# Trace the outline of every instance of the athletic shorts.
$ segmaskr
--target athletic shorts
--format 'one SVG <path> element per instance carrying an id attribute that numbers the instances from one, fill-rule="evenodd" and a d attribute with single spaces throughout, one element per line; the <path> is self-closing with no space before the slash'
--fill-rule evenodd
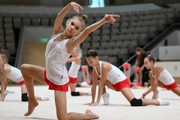
<path id="1" fill-rule="evenodd" d="M 164 88 L 168 89 L 169 90 L 177 88 L 178 86 L 176 82 L 173 83 L 169 85 L 164 85 L 163 83 Z"/>
<path id="2" fill-rule="evenodd" d="M 124 80 L 113 85 L 114 89 L 117 91 L 119 91 L 124 88 L 130 88 L 130 84 L 128 78 Z"/>
<path id="3" fill-rule="evenodd" d="M 68 83 L 67 83 L 63 85 L 57 85 L 52 82 L 49 80 L 48 79 L 46 76 L 46 69 L 44 72 L 44 78 L 45 82 L 49 85 L 49 90 L 57 90 L 65 92 L 69 91 L 68 90 Z"/>
<path id="4" fill-rule="evenodd" d="M 77 78 L 73 78 L 69 76 L 69 82 L 75 84 L 77 82 Z"/>

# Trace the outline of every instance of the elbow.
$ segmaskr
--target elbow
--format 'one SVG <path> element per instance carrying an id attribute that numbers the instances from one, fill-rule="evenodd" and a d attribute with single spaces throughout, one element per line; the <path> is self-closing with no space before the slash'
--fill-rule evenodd
<path id="1" fill-rule="evenodd" d="M 84 34 L 88 35 L 87 36 L 92 32 L 90 28 L 88 27 L 87 26 L 84 30 Z"/>

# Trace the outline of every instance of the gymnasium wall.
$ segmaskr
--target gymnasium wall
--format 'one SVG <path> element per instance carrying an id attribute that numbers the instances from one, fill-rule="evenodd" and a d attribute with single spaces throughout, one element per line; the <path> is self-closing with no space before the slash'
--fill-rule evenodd
<path id="1" fill-rule="evenodd" d="M 157 65 L 160 65 L 167 69 L 179 85 L 180 83 L 180 61 L 170 61 L 168 62 L 156 62 Z"/>
<path id="2" fill-rule="evenodd" d="M 159 55 L 160 57 L 159 52 L 159 47 L 164 46 L 165 46 L 165 40 L 167 40 L 167 46 L 176 46 L 180 45 L 180 30 L 175 30 L 177 31 L 174 31 L 168 35 L 166 37 L 162 42 L 155 47 L 153 48 L 155 49 L 151 50 L 151 54 L 152 54 L 157 58 L 155 59 L 159 60 Z"/>
<path id="3" fill-rule="evenodd" d="M 18 48 L 18 53 L 16 61 L 16 65 L 19 69 L 21 65 L 21 64 L 25 63 L 29 63 L 39 65 L 45 67 L 45 61 L 44 63 L 45 55 L 45 51 L 46 43 L 41 41 L 43 40 L 41 39 L 45 38 L 49 40 L 50 36 L 51 37 L 53 30 L 53 28 L 51 27 L 42 27 L 44 26 L 38 27 L 27 27 L 25 26 L 22 31 L 20 40 Z"/>

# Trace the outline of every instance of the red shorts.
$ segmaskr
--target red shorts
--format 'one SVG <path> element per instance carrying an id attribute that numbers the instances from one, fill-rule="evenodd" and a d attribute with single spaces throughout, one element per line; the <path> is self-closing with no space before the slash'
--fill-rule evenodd
<path id="1" fill-rule="evenodd" d="M 63 85 L 57 85 L 53 83 L 49 80 L 48 79 L 46 76 L 46 69 L 44 72 L 44 77 L 45 81 L 49 86 L 49 90 L 57 90 L 67 92 L 68 90 L 68 83 L 67 83 Z"/>
<path id="2" fill-rule="evenodd" d="M 73 78 L 69 76 L 69 82 L 75 84 L 77 82 L 77 78 Z"/>
<path id="3" fill-rule="evenodd" d="M 165 88 L 169 90 L 173 89 L 177 87 L 178 87 L 177 83 L 175 82 L 169 85 L 164 85 L 163 83 L 164 88 Z"/>
<path id="4" fill-rule="evenodd" d="M 20 82 L 17 84 L 24 85 L 25 84 L 24 80 Z"/>
<path id="5" fill-rule="evenodd" d="M 128 78 L 124 80 L 113 85 L 114 89 L 117 91 L 119 91 L 124 88 L 130 88 L 130 86 Z"/>

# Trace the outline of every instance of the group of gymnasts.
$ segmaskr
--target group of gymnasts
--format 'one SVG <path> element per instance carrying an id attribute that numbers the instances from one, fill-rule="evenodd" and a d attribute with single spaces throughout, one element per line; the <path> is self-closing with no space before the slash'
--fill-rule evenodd
<path id="1" fill-rule="evenodd" d="M 88 36 L 91 33 L 106 23 L 113 24 L 116 22 L 115 18 L 119 18 L 121 16 L 114 14 L 105 14 L 102 19 L 86 27 L 85 22 L 88 16 L 75 16 L 67 20 L 65 29 L 62 25 L 64 18 L 72 8 L 77 14 L 84 8 L 75 2 L 71 2 L 65 6 L 58 14 L 54 24 L 53 34 L 47 44 L 45 54 L 46 68 L 39 66 L 28 64 L 22 64 L 19 72 L 16 68 L 15 68 L 7 64 L 7 58 L 2 50 L 0 54 L 0 59 L 1 73 L 5 76 L 1 85 L 1 101 L 3 101 L 6 94 L 7 80 L 4 80 L 8 78 L 13 80 L 21 85 L 25 89 L 22 93 L 22 101 L 28 101 L 28 111 L 23 115 L 28 116 L 32 114 L 34 110 L 38 105 L 37 97 L 34 94 L 34 89 L 33 80 L 36 80 L 49 86 L 49 90 L 54 90 L 57 120 L 83 120 L 98 119 L 100 115 L 94 114 L 91 110 L 87 109 L 85 113 L 67 112 L 67 108 L 66 93 L 68 90 L 68 86 L 70 83 L 71 94 L 72 96 L 85 95 L 89 95 L 89 93 L 79 92 L 75 91 L 75 86 L 77 79 L 77 72 L 75 72 L 80 66 L 80 55 L 78 54 L 80 50 L 79 46 Z M 98 54 L 96 50 L 91 48 L 87 50 L 86 58 L 86 62 L 94 69 L 92 73 L 93 79 L 91 90 L 92 101 L 86 105 L 97 106 L 101 100 L 101 96 L 105 96 L 104 97 L 105 104 L 109 104 L 108 99 L 109 95 L 110 94 L 106 93 L 105 86 L 106 86 L 115 91 L 121 92 L 124 96 L 129 102 L 131 106 L 139 106 L 154 105 L 158 106 L 165 105 L 169 105 L 168 101 L 158 98 L 157 87 L 160 86 L 172 90 L 175 94 L 180 95 L 180 90 L 175 81 L 167 70 L 161 66 L 155 64 L 155 59 L 152 55 L 148 55 L 144 60 L 144 66 L 151 70 L 149 73 L 150 83 L 151 87 L 144 93 L 140 99 L 136 98 L 132 92 L 130 88 L 130 84 L 128 79 L 125 75 L 120 69 L 108 62 L 99 60 Z M 65 64 L 68 62 L 72 62 L 71 67 L 68 73 Z M 152 91 L 153 93 L 152 99 L 146 99 L 145 96 Z M 96 87 L 98 84 L 98 92 L 97 99 L 95 99 L 96 93 Z M 40 100 L 42 99 L 40 96 Z"/>

